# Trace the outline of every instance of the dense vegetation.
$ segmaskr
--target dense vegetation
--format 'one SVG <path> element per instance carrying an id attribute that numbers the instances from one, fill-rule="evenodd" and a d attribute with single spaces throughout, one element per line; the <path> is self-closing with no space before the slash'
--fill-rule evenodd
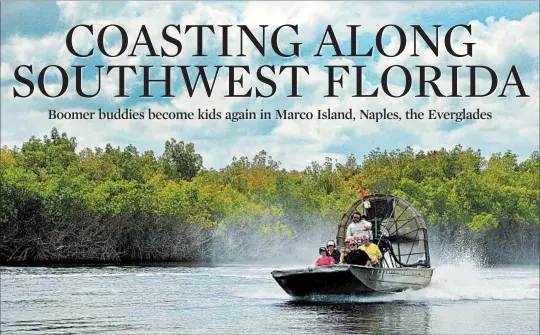
<path id="1" fill-rule="evenodd" d="M 352 154 L 343 164 L 328 159 L 322 164 L 314 162 L 302 171 L 286 171 L 263 151 L 253 158 L 234 158 L 227 167 L 218 171 L 205 169 L 202 157 L 196 152 L 193 144 L 174 140 L 167 141 L 162 156 L 156 156 L 153 151 L 139 152 L 132 144 L 122 149 L 108 144 L 105 148 L 85 149 L 78 153 L 76 140 L 54 130 L 42 139 L 32 137 L 19 148 L 1 148 L 0 263 L 51 262 L 193 261 L 213 259 L 228 261 L 257 259 L 291 254 L 291 246 L 317 245 L 333 235 L 340 216 L 358 196 L 359 185 L 363 184 L 367 192 L 391 192 L 412 202 L 428 218 L 433 244 L 446 242 L 445 248 L 459 248 L 464 239 L 473 242 L 474 248 L 494 263 L 538 261 L 539 195 L 539 153 L 535 152 L 525 161 L 519 162 L 515 154 L 508 152 L 484 158 L 480 152 L 458 146 L 452 149 L 417 153 L 410 149 L 391 151 L 373 150 L 360 164 Z"/>

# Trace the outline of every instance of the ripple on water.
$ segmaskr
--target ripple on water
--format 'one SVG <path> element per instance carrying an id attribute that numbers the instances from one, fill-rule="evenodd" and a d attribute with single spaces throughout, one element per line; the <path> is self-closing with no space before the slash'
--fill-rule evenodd
<path id="1" fill-rule="evenodd" d="M 316 297 L 308 299 L 294 299 L 288 296 L 271 277 L 271 267 L 227 266 L 223 267 L 165 267 L 45 268 L 1 268 L 1 328 L 4 333 L 129 333 L 179 333 L 202 334 L 259 333 L 263 330 L 268 333 L 407 333 L 454 334 L 465 333 L 486 334 L 509 333 L 538 334 L 539 292 L 538 269 L 480 269 L 443 266 L 435 269 L 432 285 L 424 289 L 372 297 Z"/>

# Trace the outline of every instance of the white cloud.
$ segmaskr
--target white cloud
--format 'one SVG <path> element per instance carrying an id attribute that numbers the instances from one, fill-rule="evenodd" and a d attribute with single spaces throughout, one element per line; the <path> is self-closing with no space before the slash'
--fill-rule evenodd
<path id="1" fill-rule="evenodd" d="M 0 68 L 0 75 L 1 81 L 8 80 L 13 78 L 13 71 L 14 71 L 8 63 L 2 62 L 1 61 Z"/>
<path id="2" fill-rule="evenodd" d="M 116 58 L 101 57 L 105 65 L 181 65 L 193 63 L 189 56 L 195 52 L 194 31 L 179 34 L 185 49 L 179 57 L 167 59 L 145 59 L 146 49 L 140 46 L 137 57 L 128 57 L 142 25 L 146 25 L 156 49 L 171 47 L 162 41 L 161 30 L 166 24 L 216 24 L 248 24 L 258 37 L 258 25 L 269 24 L 266 42 L 275 27 L 286 23 L 299 25 L 299 35 L 284 31 L 279 44 L 289 50 L 288 43 L 302 41 L 304 45 L 302 57 L 286 59 L 284 65 L 310 64 L 310 76 L 301 76 L 301 92 L 305 98 L 285 99 L 290 83 L 288 72 L 273 76 L 280 92 L 270 99 L 223 98 L 228 92 L 227 76 L 218 77 L 212 98 L 207 97 L 200 85 L 192 99 L 178 88 L 172 90 L 178 97 L 165 101 L 131 101 L 112 98 L 119 88 L 117 72 L 102 76 L 102 95 L 92 100 L 76 99 L 72 80 L 69 94 L 60 99 L 50 100 L 37 95 L 27 99 L 12 99 L 12 87 L 2 83 L 2 143 L 21 143 L 33 135 L 43 135 L 56 125 L 69 134 L 78 138 L 81 147 L 102 146 L 108 142 L 123 145 L 134 142 L 141 151 L 152 149 L 161 153 L 164 141 L 171 137 L 193 142 L 204 157 L 207 167 L 223 167 L 235 156 L 252 156 L 264 149 L 287 168 L 303 168 L 313 160 L 321 160 L 327 156 L 339 159 L 345 159 L 344 152 L 352 146 L 366 152 L 391 137 L 402 136 L 393 140 L 400 147 L 411 145 L 416 148 L 434 149 L 459 143 L 481 149 L 487 153 L 509 149 L 525 156 L 538 147 L 538 29 L 539 17 L 537 11 L 517 21 L 500 18 L 472 21 L 473 35 L 456 31 L 455 44 L 474 41 L 474 58 L 455 58 L 444 52 L 435 58 L 424 45 L 420 46 L 420 57 L 412 58 L 412 43 L 408 44 L 402 56 L 367 61 L 372 74 L 363 78 L 364 92 L 371 92 L 380 84 L 375 77 L 392 64 L 403 64 L 412 69 L 419 64 L 436 66 L 481 64 L 493 67 L 497 73 L 505 77 L 510 66 L 516 64 L 531 98 L 498 98 L 495 94 L 483 99 L 416 98 L 411 94 L 399 100 L 381 94 L 378 98 L 354 98 L 356 79 L 353 72 L 344 76 L 344 88 L 335 87 L 340 98 L 322 98 L 326 93 L 327 70 L 309 54 L 315 51 L 327 24 L 332 24 L 341 41 L 348 37 L 347 24 L 363 24 L 359 31 L 373 33 L 383 25 L 391 23 L 402 25 L 416 24 L 417 15 L 429 11 L 457 10 L 454 6 L 467 6 L 471 4 L 423 3 L 422 7 L 401 3 L 338 2 L 334 3 L 316 2 L 298 3 L 266 2 L 226 4 L 210 3 L 135 2 L 121 3 L 59 2 L 61 19 L 68 28 L 81 23 L 94 24 L 94 37 L 80 30 L 75 39 L 77 48 L 84 50 L 96 45 L 95 40 L 99 29 L 112 22 L 126 28 L 130 40 L 126 54 Z M 425 111 L 429 108 L 445 111 L 482 109 L 493 113 L 493 120 L 458 123 L 428 120 L 375 121 L 313 120 L 246 121 L 235 123 L 226 120 L 56 121 L 46 119 L 46 110 L 53 107 L 63 111 L 95 111 L 96 105 L 108 110 L 128 107 L 138 112 L 148 107 L 160 112 L 195 111 L 199 108 L 215 108 L 223 113 L 244 110 L 272 110 L 285 108 L 291 111 L 313 111 L 329 108 L 336 111 L 367 109 L 374 111 L 388 110 L 403 112 L 410 108 Z M 9 80 L 17 64 L 33 64 L 37 70 L 48 64 L 70 65 L 78 62 L 65 48 L 65 32 L 48 32 L 41 38 L 12 35 L 2 46 L 2 81 Z M 219 59 L 220 64 L 246 64 L 254 68 L 270 61 L 256 55 L 254 47 L 244 41 L 250 56 L 243 58 L 233 57 Z M 209 54 L 221 52 L 221 29 L 208 35 L 205 41 Z M 231 30 L 229 49 L 234 56 L 241 50 L 238 30 Z M 244 87 L 263 87 L 253 73 L 244 77 Z M 353 59 L 325 59 L 324 64 L 354 66 Z M 448 73 L 444 72 L 438 83 L 443 93 L 451 88 Z M 128 76 L 126 88 L 133 94 L 133 82 L 142 82 L 142 75 Z M 107 42 L 111 49 L 119 47 L 119 41 L 111 35 Z M 460 89 L 467 89 L 467 77 L 460 79 Z M 386 50 L 395 49 L 397 40 L 393 38 Z M 96 87 L 87 82 L 89 93 Z M 362 36 L 361 43 L 370 42 Z M 413 81 L 418 79 L 413 69 Z M 206 59 L 209 66 L 215 61 Z M 440 29 L 442 35 L 448 26 Z"/>
<path id="3" fill-rule="evenodd" d="M 16 35 L 9 38 L 8 42 L 2 45 L 2 57 L 4 61 L 14 67 L 14 64 L 23 65 L 32 65 L 36 68 L 40 69 L 47 65 L 50 65 L 50 61 L 55 61 L 65 42 L 63 36 L 60 34 L 55 33 L 41 38 L 35 38 Z M 34 68 L 34 75 L 36 72 Z"/>
<path id="4" fill-rule="evenodd" d="M 489 152 L 500 151 L 510 148 L 526 153 L 538 148 L 539 107 L 538 102 L 538 55 L 539 17 L 538 13 L 533 13 L 518 21 L 510 21 L 503 18 L 498 20 L 491 18 L 484 24 L 476 20 L 472 22 L 472 37 L 468 33 L 458 34 L 456 44 L 474 42 L 473 58 L 467 57 L 456 59 L 445 52 L 434 58 L 425 46 L 419 53 L 421 56 L 409 62 L 408 55 L 412 54 L 412 44 L 408 45 L 403 55 L 398 59 L 381 58 L 376 67 L 379 73 L 393 64 L 407 64 L 408 68 L 414 69 L 415 65 L 428 64 L 442 68 L 446 65 L 484 65 L 493 68 L 499 75 L 499 86 L 493 95 L 480 99 L 453 99 L 433 96 L 425 103 L 416 104 L 409 98 L 409 105 L 425 111 L 430 108 L 440 111 L 458 111 L 464 108 L 469 111 L 474 111 L 478 108 L 485 112 L 491 112 L 494 118 L 486 121 L 468 122 L 456 129 L 448 131 L 440 130 L 441 123 L 427 120 L 404 122 L 400 124 L 419 138 L 415 142 L 421 146 L 434 149 L 443 146 L 451 146 L 459 143 L 484 148 Z M 518 98 L 514 97 L 504 98 L 498 98 L 510 69 L 515 64 L 521 70 L 522 80 L 530 98 Z M 451 81 L 448 76 L 448 71 L 444 71 L 438 83 L 443 93 L 451 91 Z M 460 78 L 458 83 L 463 95 L 468 94 L 469 78 L 465 75 Z M 532 71 L 527 71 L 524 55 L 537 64 Z M 490 81 L 480 79 L 478 86 L 485 92 L 489 86 Z M 517 94 L 517 90 L 511 89 L 512 94 Z M 414 75 L 418 71 L 410 70 Z M 396 43 L 395 38 L 390 44 Z M 462 71 L 463 75 L 469 71 Z"/>

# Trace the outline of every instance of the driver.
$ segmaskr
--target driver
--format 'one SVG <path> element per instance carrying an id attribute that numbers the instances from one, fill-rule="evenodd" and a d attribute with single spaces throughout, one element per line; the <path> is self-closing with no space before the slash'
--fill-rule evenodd
<path id="1" fill-rule="evenodd" d="M 352 217 L 352 221 L 349 225 L 347 229 L 346 236 L 359 236 L 362 232 L 363 234 L 364 225 L 360 222 L 361 218 L 361 214 L 359 212 L 355 212 Z"/>

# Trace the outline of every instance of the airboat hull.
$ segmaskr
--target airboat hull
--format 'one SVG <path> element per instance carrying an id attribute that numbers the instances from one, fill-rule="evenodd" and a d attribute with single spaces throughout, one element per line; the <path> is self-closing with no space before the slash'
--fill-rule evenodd
<path id="1" fill-rule="evenodd" d="M 304 297 L 314 295 L 368 295 L 376 293 L 385 293 L 398 292 L 410 289 L 417 290 L 430 285 L 433 268 L 377 268 L 355 265 L 337 265 L 320 267 L 288 270 L 276 270 L 272 272 L 272 276 L 287 293 L 294 297 Z"/>

